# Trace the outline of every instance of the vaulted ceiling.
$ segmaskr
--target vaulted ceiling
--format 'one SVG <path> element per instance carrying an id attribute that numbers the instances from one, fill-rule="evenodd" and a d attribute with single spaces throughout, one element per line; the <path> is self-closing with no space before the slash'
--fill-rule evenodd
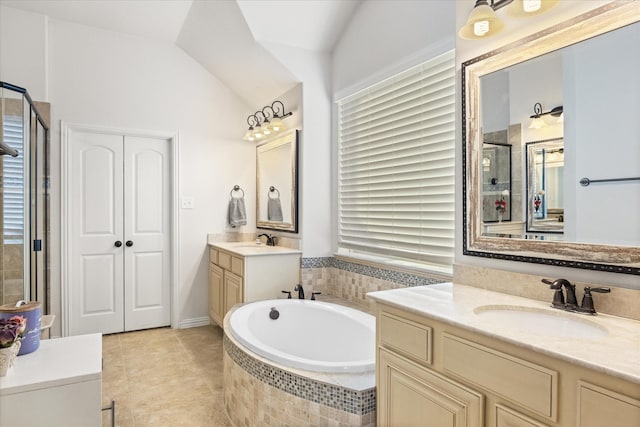
<path id="1" fill-rule="evenodd" d="M 174 44 L 185 51 L 217 78 L 233 90 L 250 105 L 272 99 L 287 91 L 297 83 L 291 72 L 275 59 L 262 43 L 274 43 L 317 52 L 331 52 L 362 0 L 91 0 L 0 0 L 1 5 L 47 15 L 51 18 L 114 31 L 146 37 Z"/>

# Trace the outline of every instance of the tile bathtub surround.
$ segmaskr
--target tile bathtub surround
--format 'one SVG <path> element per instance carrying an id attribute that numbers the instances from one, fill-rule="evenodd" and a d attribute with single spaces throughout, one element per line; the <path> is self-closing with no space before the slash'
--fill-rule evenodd
<path id="1" fill-rule="evenodd" d="M 251 356 L 238 347 L 232 340 L 225 336 L 224 341 L 224 396 L 227 413 L 235 425 L 349 426 L 375 426 L 375 387 L 360 391 L 321 382 L 279 368 Z"/>
<path id="2" fill-rule="evenodd" d="M 222 389 L 222 330 L 212 325 L 188 329 L 177 329 L 163 328 L 103 336 L 102 407 L 108 406 L 113 398 L 116 404 L 116 425 L 124 427 L 159 426 L 207 426 L 228 427 L 232 425 L 224 413 Z M 110 412 L 103 411 L 103 426 L 110 426 Z"/>
<path id="3" fill-rule="evenodd" d="M 363 309 L 370 312 L 374 309 L 375 302 L 365 298 L 368 292 L 414 286 L 428 285 L 450 281 L 441 279 L 428 277 L 375 266 L 351 262 L 333 257 L 325 257 L 323 258 L 302 258 L 302 282 L 306 293 L 310 295 L 314 291 L 318 291 L 336 296 L 357 304 Z"/>
<path id="4" fill-rule="evenodd" d="M 522 297 L 543 301 L 551 302 L 554 293 L 547 286 L 541 283 L 541 279 L 546 277 L 529 274 L 517 273 L 483 267 L 455 264 L 454 269 L 454 283 L 466 285 Z M 636 320 L 640 320 L 640 290 L 634 290 L 623 288 L 611 287 L 611 293 L 607 294 L 593 293 L 594 304 L 597 312 Z M 571 281 L 576 287 L 576 294 L 580 303 L 585 286 L 609 286 L 605 284 L 599 284 Z"/>

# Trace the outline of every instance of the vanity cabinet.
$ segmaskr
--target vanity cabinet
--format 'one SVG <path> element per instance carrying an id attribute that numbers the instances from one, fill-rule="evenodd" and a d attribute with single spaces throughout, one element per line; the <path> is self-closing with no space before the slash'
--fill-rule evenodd
<path id="1" fill-rule="evenodd" d="M 243 245 L 228 243 L 222 243 L 209 246 L 209 316 L 214 323 L 222 327 L 225 315 L 236 304 L 283 297 L 282 290 L 292 291 L 296 284 L 300 283 L 300 251 L 292 250 L 286 248 L 258 246 L 252 247 L 250 243 Z"/>
<path id="2" fill-rule="evenodd" d="M 640 385 L 580 366 L 503 341 L 494 337 L 456 326 L 377 301 L 377 357 L 378 425 L 382 427 L 399 425 L 416 426 L 556 427 L 560 426 L 573 427 L 640 427 Z"/>

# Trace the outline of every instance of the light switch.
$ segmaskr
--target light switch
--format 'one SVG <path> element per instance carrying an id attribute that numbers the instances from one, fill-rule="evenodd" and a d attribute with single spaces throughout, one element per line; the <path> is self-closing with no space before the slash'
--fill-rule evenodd
<path id="1" fill-rule="evenodd" d="M 194 198 L 192 197 L 182 197 L 181 202 L 181 208 L 184 209 L 194 209 Z"/>

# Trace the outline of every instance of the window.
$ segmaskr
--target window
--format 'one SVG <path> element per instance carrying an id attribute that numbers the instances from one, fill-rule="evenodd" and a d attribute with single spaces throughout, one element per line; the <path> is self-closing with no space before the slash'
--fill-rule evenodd
<path id="1" fill-rule="evenodd" d="M 6 115 L 3 118 L 3 137 L 4 143 L 10 147 L 19 151 L 19 157 L 13 157 L 6 155 L 0 157 L 2 173 L 3 197 L 2 203 L 3 215 L 3 238 L 5 244 L 22 244 L 24 236 L 24 183 L 23 146 L 23 124 L 22 117 Z"/>
<path id="2" fill-rule="evenodd" d="M 453 50 L 338 101 L 339 141 L 339 252 L 379 256 L 417 262 L 438 270 L 450 272 L 453 263 L 454 225 L 455 56 Z"/>

